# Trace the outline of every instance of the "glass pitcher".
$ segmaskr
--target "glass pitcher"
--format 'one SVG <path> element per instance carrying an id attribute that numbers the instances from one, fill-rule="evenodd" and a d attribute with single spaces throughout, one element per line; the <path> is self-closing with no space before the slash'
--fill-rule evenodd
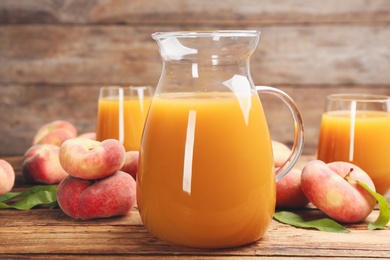
<path id="1" fill-rule="evenodd" d="M 275 209 L 275 192 L 276 181 L 286 174 L 294 165 L 302 151 L 303 145 L 303 122 L 297 107 L 289 96 L 280 90 L 270 87 L 255 87 L 250 76 L 249 60 L 257 45 L 260 35 L 259 31 L 202 31 L 198 32 L 159 32 L 151 35 L 158 43 L 163 62 L 162 72 L 146 120 L 140 150 L 139 169 L 137 179 L 137 198 L 140 215 L 147 230 L 161 240 L 185 246 L 200 248 L 222 248 L 238 246 L 254 242 L 262 237 L 270 223 Z M 275 174 L 270 134 L 258 92 L 271 93 L 281 98 L 291 111 L 295 125 L 295 139 L 290 158 Z"/>

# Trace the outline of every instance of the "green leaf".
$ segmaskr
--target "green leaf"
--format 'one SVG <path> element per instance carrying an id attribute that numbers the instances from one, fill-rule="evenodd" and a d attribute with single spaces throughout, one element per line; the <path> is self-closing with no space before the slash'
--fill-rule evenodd
<path id="1" fill-rule="evenodd" d="M 281 212 L 276 212 L 273 217 L 278 221 L 282 223 L 294 226 L 299 228 L 312 229 L 316 229 L 321 231 L 341 233 L 346 233 L 351 232 L 335 221 L 331 219 L 327 218 L 317 219 L 319 220 L 306 221 L 300 216 L 294 213 L 285 211 L 279 211 Z"/>
<path id="2" fill-rule="evenodd" d="M 57 187 L 50 185 L 43 186 L 35 186 L 24 192 L 10 192 L 0 196 L 0 209 L 7 209 L 12 208 L 20 210 L 28 210 L 38 205 L 43 206 L 48 206 L 51 208 L 55 207 L 57 202 L 56 196 L 57 192 Z"/>
<path id="3" fill-rule="evenodd" d="M 0 203 L 5 202 L 11 200 L 15 197 L 19 195 L 21 193 L 19 192 L 9 192 L 7 193 L 6 193 L 1 196 L 0 197 Z"/>
<path id="4" fill-rule="evenodd" d="M 370 188 L 369 186 L 362 182 L 358 181 L 356 182 L 374 196 L 378 203 L 379 209 L 379 214 L 377 219 L 373 222 L 369 223 L 368 228 L 369 230 L 382 229 L 386 226 L 390 219 L 390 212 L 389 205 L 387 201 L 381 194 L 377 193 Z"/>

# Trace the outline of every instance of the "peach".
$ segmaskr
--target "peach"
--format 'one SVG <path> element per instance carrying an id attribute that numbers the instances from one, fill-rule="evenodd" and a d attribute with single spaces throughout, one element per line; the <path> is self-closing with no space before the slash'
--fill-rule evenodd
<path id="1" fill-rule="evenodd" d="M 94 140 L 96 140 L 96 133 L 94 132 L 87 132 L 82 134 L 81 133 L 78 137 L 82 138 L 86 138 Z"/>
<path id="2" fill-rule="evenodd" d="M 333 162 L 327 164 L 318 160 L 314 160 L 305 165 L 302 171 L 301 182 L 303 192 L 314 205 L 330 217 L 338 221 L 346 223 L 355 223 L 364 220 L 372 211 L 376 204 L 376 199 L 366 190 L 357 183 L 357 180 L 366 184 L 375 192 L 375 187 L 369 175 L 357 166 L 347 162 Z"/>
<path id="3" fill-rule="evenodd" d="M 59 146 L 66 140 L 74 137 L 72 133 L 65 129 L 57 129 L 53 130 L 49 133 L 37 141 L 33 143 L 33 145 L 38 144 L 53 144 L 57 146 Z"/>
<path id="4" fill-rule="evenodd" d="M 284 144 L 280 142 L 273 140 L 272 141 L 272 146 L 274 159 L 274 163 L 275 167 L 281 167 L 289 158 L 291 154 L 291 149 Z"/>
<path id="5" fill-rule="evenodd" d="M 93 180 L 86 180 L 78 178 L 68 175 L 64 180 L 60 182 L 57 192 L 57 201 L 60 207 L 65 214 L 72 217 L 76 219 L 80 218 L 78 211 L 78 204 L 81 195 L 83 191 L 93 184 Z"/>
<path id="6" fill-rule="evenodd" d="M 26 151 L 22 160 L 22 172 L 27 182 L 47 184 L 57 184 L 61 182 L 68 174 L 61 166 L 59 160 L 59 147 L 55 145 L 51 144 L 39 144 L 31 147 Z"/>
<path id="7" fill-rule="evenodd" d="M 9 162 L 2 159 L 0 159 L 0 195 L 2 195 L 8 192 L 13 188 L 15 180 L 15 173 L 13 168 Z"/>
<path id="8" fill-rule="evenodd" d="M 68 121 L 62 120 L 57 120 L 46 124 L 39 128 L 33 139 L 33 145 L 40 144 L 53 144 L 59 146 L 66 140 L 77 136 L 77 131 L 74 125 Z"/>
<path id="9" fill-rule="evenodd" d="M 127 151 L 126 153 L 126 157 L 125 162 L 121 169 L 121 171 L 123 171 L 129 174 L 136 180 L 136 176 L 138 171 L 138 164 L 139 152 L 137 151 Z"/>
<path id="10" fill-rule="evenodd" d="M 302 208 L 309 204 L 309 200 L 303 192 L 301 185 L 301 170 L 293 168 L 289 173 L 276 183 L 276 208 Z"/>
<path id="11" fill-rule="evenodd" d="M 129 174 L 119 171 L 114 174 L 96 181 L 92 180 L 86 180 L 74 177 L 70 175 L 59 184 L 57 194 L 57 200 L 59 205 L 63 212 L 72 218 L 86 220 L 100 218 L 107 218 L 115 216 L 125 215 L 135 205 L 136 199 L 136 184 L 134 179 Z"/>
<path id="12" fill-rule="evenodd" d="M 91 180 L 103 178 L 113 174 L 122 168 L 124 164 L 126 151 L 123 145 L 117 139 L 108 139 L 101 142 L 85 138 L 73 138 L 65 141 L 60 147 L 59 158 L 61 165 L 68 174 L 78 178 Z"/>

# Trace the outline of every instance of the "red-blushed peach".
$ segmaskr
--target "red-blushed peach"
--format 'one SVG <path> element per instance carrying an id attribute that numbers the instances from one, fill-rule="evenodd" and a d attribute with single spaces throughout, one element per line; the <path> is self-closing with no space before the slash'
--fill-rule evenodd
<path id="1" fill-rule="evenodd" d="M 15 174 L 14 170 L 12 166 L 8 161 L 1 159 L 0 160 L 0 195 L 2 195 L 12 190 L 13 187 L 15 182 Z"/>
<path id="2" fill-rule="evenodd" d="M 92 187 L 87 189 L 81 194 L 79 204 L 79 214 L 81 219 L 103 218 L 107 217 L 123 215 L 127 213 L 135 204 L 136 198 L 136 182 L 130 175 L 121 171 L 119 171 L 112 175 L 107 177 L 95 183 Z"/>
<path id="3" fill-rule="evenodd" d="M 67 140 L 75 137 L 71 132 L 66 129 L 58 128 L 60 129 L 55 129 L 45 135 L 33 144 L 33 145 L 38 144 L 53 144 L 57 146 L 61 146 L 62 143 Z"/>
<path id="4" fill-rule="evenodd" d="M 280 167 L 288 160 L 291 155 L 292 152 L 291 149 L 284 144 L 280 142 L 273 140 L 272 141 L 272 145 L 274 161 L 274 166 L 276 167 Z"/>
<path id="5" fill-rule="evenodd" d="M 301 170 L 293 168 L 289 173 L 276 183 L 276 208 L 302 208 L 308 205 L 309 201 L 305 194 L 303 192 L 301 185 Z"/>
<path id="6" fill-rule="evenodd" d="M 78 211 L 78 203 L 80 199 L 82 193 L 95 182 L 91 180 L 86 180 L 78 178 L 69 175 L 58 185 L 57 196 L 57 201 L 60 207 L 65 214 L 73 218 L 78 219 L 80 218 Z"/>
<path id="7" fill-rule="evenodd" d="M 333 162 L 327 164 L 318 160 L 314 160 L 305 165 L 302 172 L 301 179 L 302 190 L 311 202 L 318 208 L 330 217 L 338 221 L 346 223 L 356 223 L 364 220 L 373 210 L 376 204 L 376 200 L 369 192 L 359 185 L 356 181 L 362 182 L 369 186 L 375 192 L 375 187 L 369 175 L 360 168 L 353 164 L 346 162 Z"/>
<path id="8" fill-rule="evenodd" d="M 77 137 L 83 138 L 86 138 L 94 140 L 96 140 L 96 132 L 87 132 L 85 133 L 81 134 Z"/>
<path id="9" fill-rule="evenodd" d="M 40 144 L 53 144 L 59 146 L 66 140 L 77 136 L 77 130 L 73 124 L 68 121 L 64 120 L 55 120 L 44 125 L 39 128 L 33 139 L 33 145 Z"/>
<path id="10" fill-rule="evenodd" d="M 130 175 L 121 171 L 119 171 L 114 174 L 96 181 L 94 180 L 86 180 L 70 176 L 63 180 L 58 187 L 57 196 L 58 203 L 63 212 L 72 218 L 86 220 L 101 218 L 107 218 L 115 216 L 125 215 L 135 206 L 136 198 L 136 182 Z"/>
<path id="11" fill-rule="evenodd" d="M 93 180 L 103 178 L 113 174 L 121 169 L 125 161 L 125 156 L 126 152 L 124 147 L 117 139 L 108 139 L 101 142 L 85 138 L 73 138 L 65 141 L 60 147 L 59 158 L 61 165 L 68 174 L 78 178 Z"/>
<path id="12" fill-rule="evenodd" d="M 59 147 L 55 145 L 51 144 L 41 144 L 39 145 L 35 145 L 31 147 L 26 151 L 22 160 L 22 172 L 27 182 L 33 183 L 50 184 L 57 184 L 61 182 L 68 174 L 61 166 L 59 160 Z"/>
<path id="13" fill-rule="evenodd" d="M 138 171 L 138 166 L 139 152 L 137 151 L 127 151 L 126 153 L 126 157 L 125 162 L 121 169 L 121 171 L 125 172 L 129 174 L 136 180 L 136 176 Z"/>

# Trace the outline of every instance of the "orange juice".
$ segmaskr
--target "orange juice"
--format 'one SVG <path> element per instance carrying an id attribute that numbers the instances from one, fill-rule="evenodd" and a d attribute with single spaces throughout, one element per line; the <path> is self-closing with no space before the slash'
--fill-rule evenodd
<path id="1" fill-rule="evenodd" d="M 126 151 L 133 150 L 139 150 L 139 148 L 143 127 L 151 99 L 150 97 L 146 97 L 141 101 L 136 97 L 123 97 L 122 101 L 117 97 L 105 97 L 98 100 L 98 115 L 97 122 L 96 139 L 100 141 L 111 138 L 119 140 L 124 144 Z"/>
<path id="2" fill-rule="evenodd" d="M 257 94 L 250 94 L 245 97 L 236 97 L 230 93 L 218 94 L 214 93 L 201 94 L 189 93 L 181 93 L 161 94 L 153 99 L 145 126 L 141 148 L 139 168 L 137 179 L 137 193 L 138 205 L 143 222 L 149 231 L 160 239 L 185 246 L 207 248 L 221 248 L 247 244 L 257 240 L 264 234 L 273 216 L 275 205 L 275 180 L 271 142 L 263 110 Z"/>
<path id="3" fill-rule="evenodd" d="M 379 111 L 357 111 L 355 116 L 351 116 L 351 111 L 332 111 L 323 114 L 319 139 L 317 157 L 326 163 L 334 161 L 344 161 L 351 162 L 360 167 L 370 175 L 376 187 L 377 192 L 383 194 L 390 188 L 390 113 Z M 355 124 L 350 124 L 352 120 Z"/>

